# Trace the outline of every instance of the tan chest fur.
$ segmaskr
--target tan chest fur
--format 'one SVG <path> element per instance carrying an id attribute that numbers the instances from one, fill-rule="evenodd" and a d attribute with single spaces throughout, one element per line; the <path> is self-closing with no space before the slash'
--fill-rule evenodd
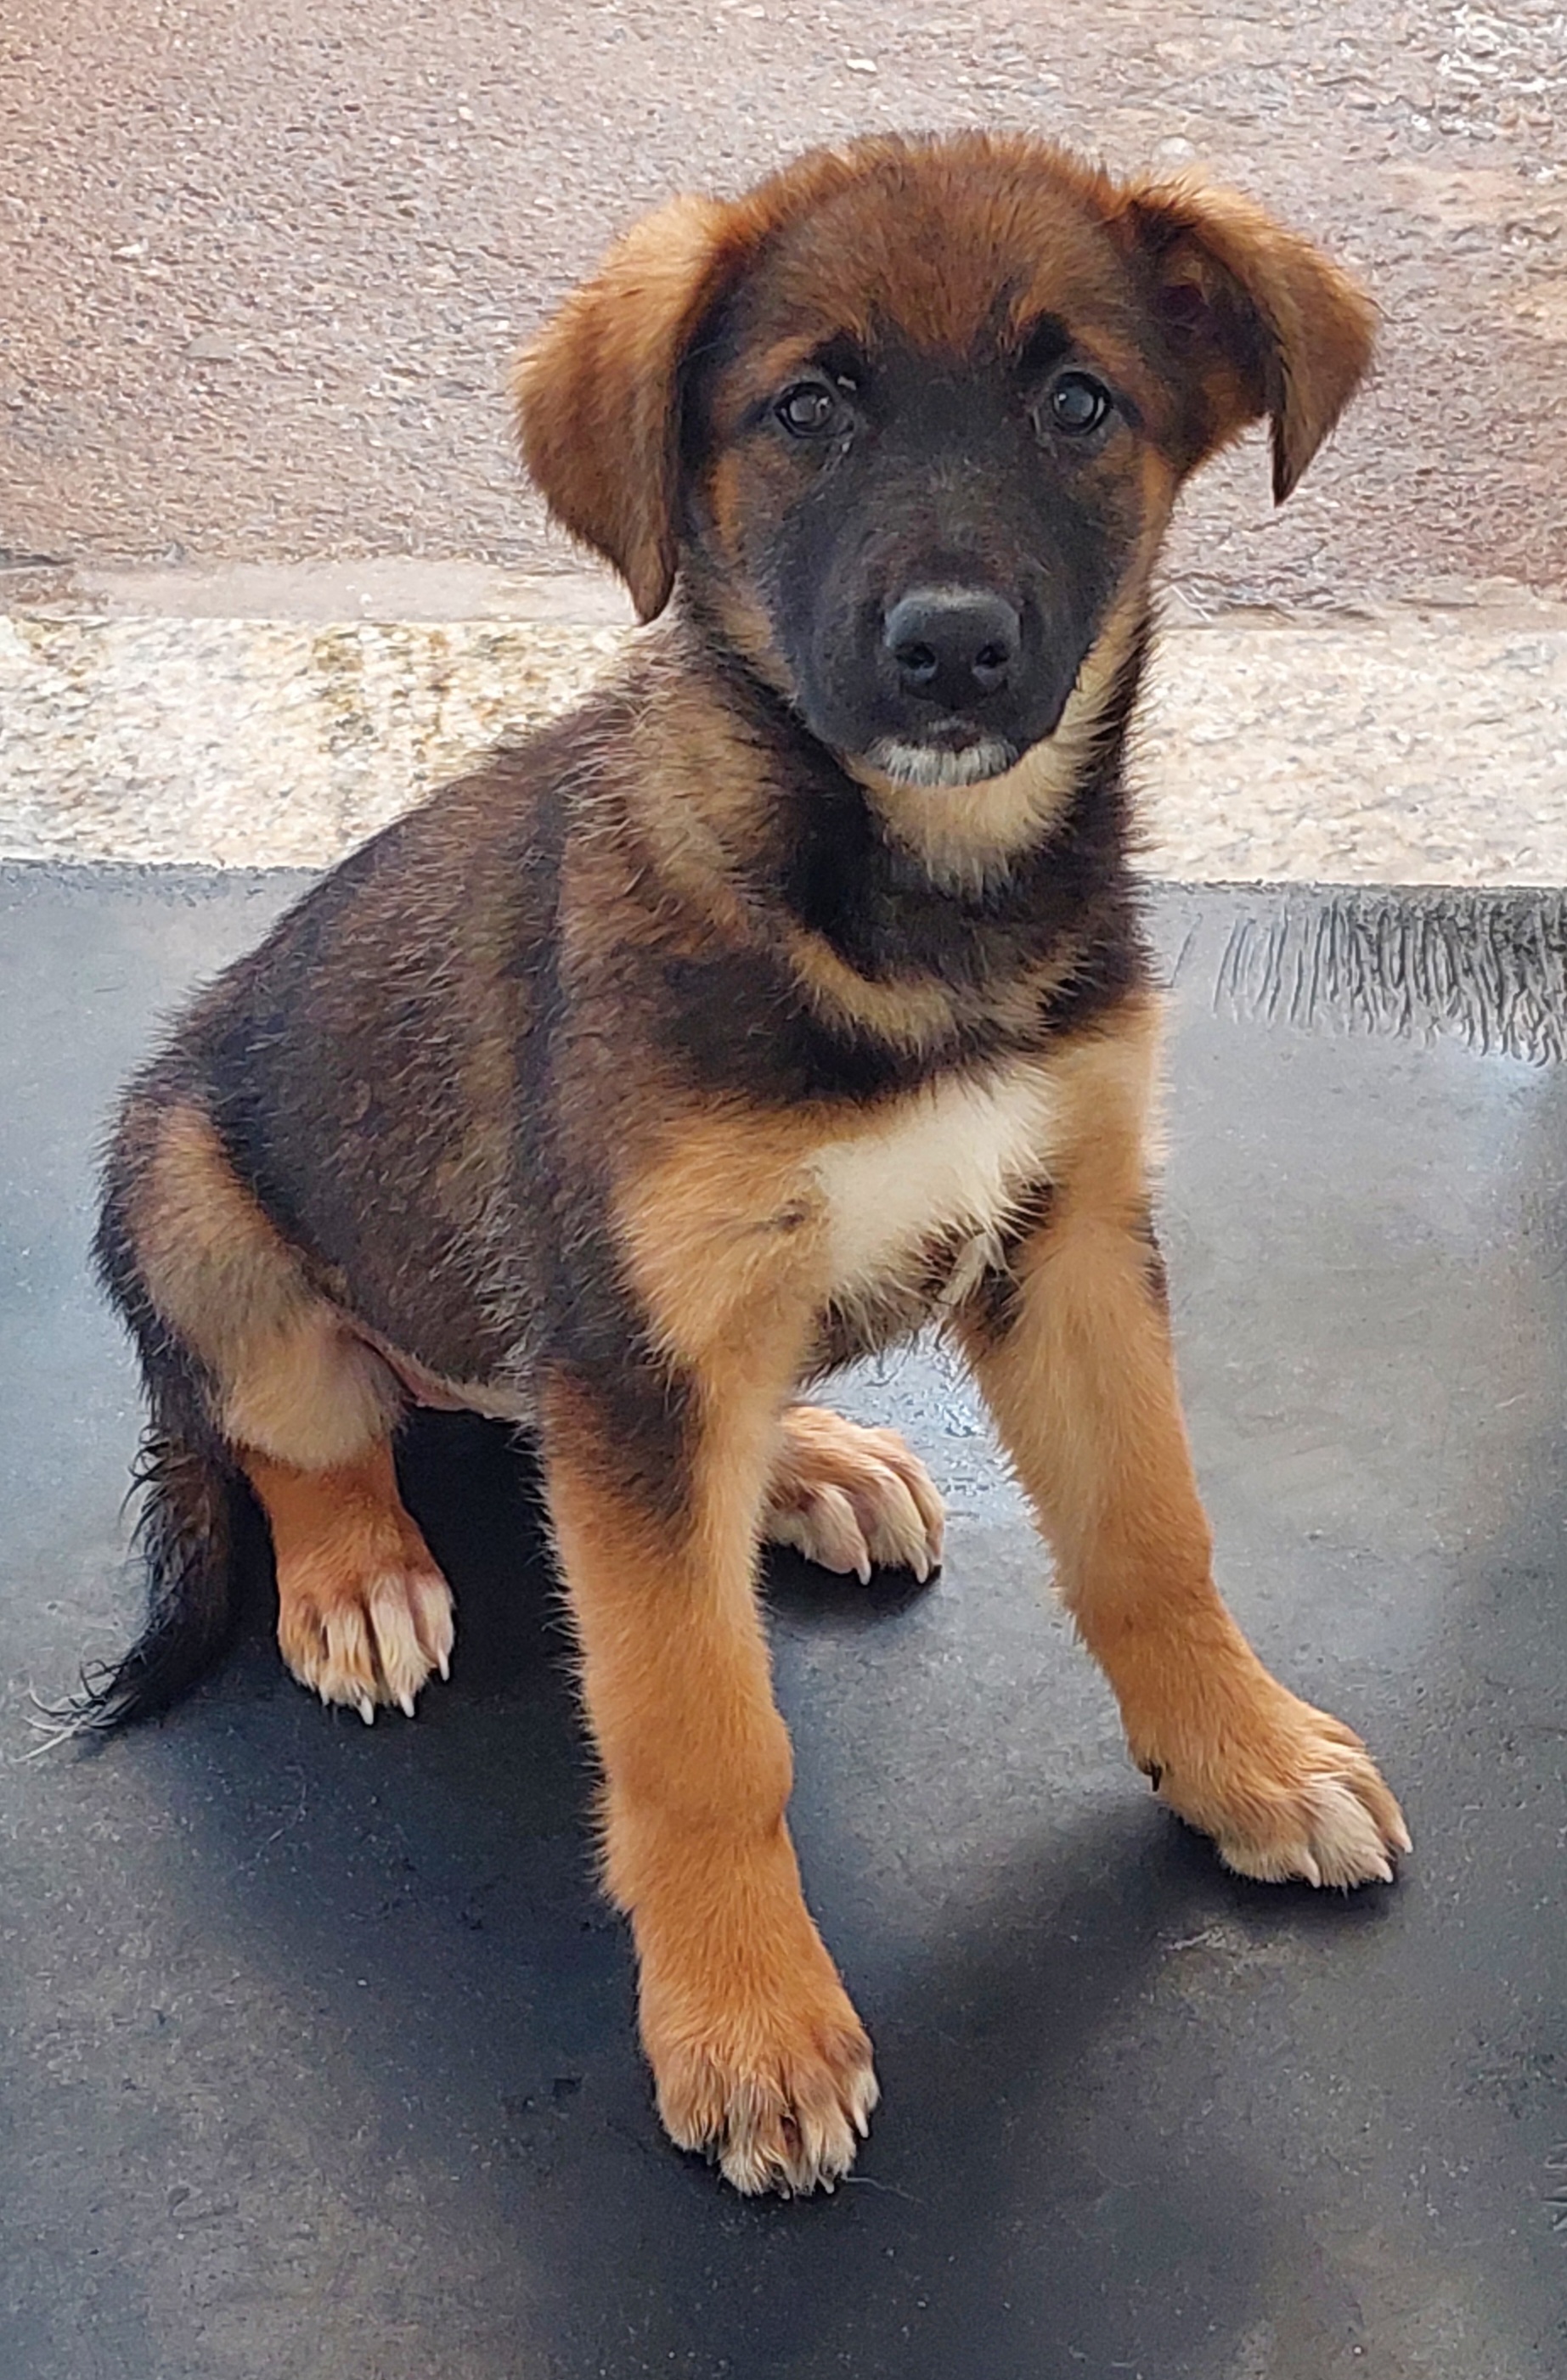
<path id="1" fill-rule="evenodd" d="M 616 1234 L 626 1275 L 660 1342 L 684 1362 L 759 1369 L 796 1359 L 830 1305 L 843 1315 L 893 1316 L 896 1330 L 916 1327 L 922 1308 L 960 1299 L 1002 1252 L 1002 1242 L 1031 1189 L 1051 1177 L 1072 1125 L 1073 1061 L 1055 1053 L 982 1080 L 951 1080 L 900 1099 L 879 1118 L 846 1114 L 835 1132 L 808 1108 L 776 1111 L 709 1107 L 672 1121 L 652 1160 L 628 1171 L 616 1199 Z"/>
<path id="2" fill-rule="evenodd" d="M 808 1169 L 827 1205 L 830 1294 L 845 1303 L 873 1293 L 879 1282 L 905 1271 L 934 1243 L 961 1248 L 945 1294 L 960 1296 L 995 1255 L 998 1238 L 1022 1194 L 1049 1170 L 1055 1107 L 1051 1086 L 1037 1070 L 1022 1070 L 990 1082 L 949 1081 L 902 1104 L 884 1125 L 819 1148 Z"/>

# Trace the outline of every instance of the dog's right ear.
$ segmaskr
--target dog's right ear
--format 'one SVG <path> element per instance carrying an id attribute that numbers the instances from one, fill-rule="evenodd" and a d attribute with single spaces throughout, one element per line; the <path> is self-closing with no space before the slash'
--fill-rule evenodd
<path id="1" fill-rule="evenodd" d="M 741 261 L 747 244 L 742 211 L 713 200 L 683 196 L 637 225 L 609 253 L 592 280 L 572 294 L 520 359 L 513 381 L 525 464 L 557 517 L 573 535 L 603 555 L 623 577 L 644 622 L 662 610 L 672 590 L 677 562 L 680 370 L 686 352 L 707 312 Z"/>

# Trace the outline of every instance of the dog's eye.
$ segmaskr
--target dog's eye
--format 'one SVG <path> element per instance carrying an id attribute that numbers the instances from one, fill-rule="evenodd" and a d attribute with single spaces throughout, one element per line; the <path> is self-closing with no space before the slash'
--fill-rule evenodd
<path id="1" fill-rule="evenodd" d="M 804 438 L 821 436 L 839 424 L 844 409 L 832 391 L 820 382 L 801 382 L 786 392 L 775 407 L 776 417 L 792 434 Z"/>
<path id="2" fill-rule="evenodd" d="M 1049 392 L 1045 408 L 1050 426 L 1072 438 L 1085 436 L 1102 426 L 1114 404 L 1109 391 L 1091 375 L 1072 370 L 1060 375 Z"/>

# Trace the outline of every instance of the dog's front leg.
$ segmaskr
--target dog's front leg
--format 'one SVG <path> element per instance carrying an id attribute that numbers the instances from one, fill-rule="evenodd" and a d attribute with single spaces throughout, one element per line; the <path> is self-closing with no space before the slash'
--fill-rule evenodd
<path id="1" fill-rule="evenodd" d="M 607 1889 L 632 1919 L 638 1956 L 641 2030 L 665 2127 L 680 2145 L 716 2155 L 727 2178 L 744 2192 L 830 2186 L 849 2167 L 877 2095 L 869 2043 L 806 1907 L 784 1813 L 792 1781 L 790 1742 L 771 1694 L 768 1652 L 756 1597 L 759 1531 L 777 1433 L 776 1407 L 741 1382 L 693 1384 L 651 1431 L 671 1436 L 661 1451 L 577 1379 L 558 1378 L 548 1401 L 544 1434 L 547 1495 L 581 1650 L 584 1695 L 604 1771 L 603 1828 Z"/>
<path id="2" fill-rule="evenodd" d="M 1210 1534 L 1197 1488 L 1178 1396 L 1160 1259 L 1150 1226 L 1141 1136 L 1152 1036 L 1129 1034 L 1119 1052 L 1107 1044 L 1065 1087 L 1063 1148 L 1031 1230 L 958 1318 L 959 1334 L 1056 1560 L 1059 1591 L 1117 1695 L 1133 1756 L 1177 1814 L 1212 1837 L 1228 1865 L 1251 1877 L 1343 1886 L 1392 1877 L 1392 1856 L 1410 1843 L 1398 1806 L 1354 1731 L 1297 1698 L 1268 1673 L 1221 1599 L 1210 1574 Z"/>

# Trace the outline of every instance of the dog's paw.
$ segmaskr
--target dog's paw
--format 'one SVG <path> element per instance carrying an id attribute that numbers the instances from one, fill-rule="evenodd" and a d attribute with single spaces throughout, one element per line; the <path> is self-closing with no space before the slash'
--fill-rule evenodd
<path id="1" fill-rule="evenodd" d="M 923 1584 L 941 1561 L 943 1504 L 924 1465 L 894 1431 L 863 1427 L 820 1408 L 798 1405 L 784 1415 L 782 1445 L 771 1478 L 764 1528 L 769 1540 L 792 1547 L 816 1564 L 836 1572 L 855 1572 L 866 1583 L 875 1567 L 908 1569 Z"/>
<path id="2" fill-rule="evenodd" d="M 834 1976 L 830 1990 L 735 2009 L 651 2012 L 644 2000 L 643 2036 L 654 2071 L 660 2116 L 671 2138 L 682 2148 L 705 2154 L 742 2194 L 805 2195 L 819 2188 L 831 2191 L 849 2169 L 880 2095 L 868 2036 Z"/>
<path id="3" fill-rule="evenodd" d="M 1140 1758 L 1162 1800 L 1191 1826 L 1211 1836 L 1226 1866 L 1245 1876 L 1263 1881 L 1304 1880 L 1315 1886 L 1348 1888 L 1370 1881 L 1393 1882 L 1396 1858 L 1413 1848 L 1403 1813 L 1357 1735 L 1342 1722 L 1276 1687 L 1264 1712 L 1252 1711 L 1228 1742 L 1198 1750 L 1187 1742 L 1167 1762 L 1151 1754 Z"/>
<path id="4" fill-rule="evenodd" d="M 280 1572 L 278 1639 L 284 1659 L 298 1681 L 327 1702 L 351 1706 L 369 1724 L 378 1704 L 395 1705 L 411 1718 L 416 1695 L 434 1671 L 447 1677 L 455 1633 L 451 1590 L 421 1543 L 387 1550 L 392 1558 L 380 1564 L 364 1562 L 362 1547 L 356 1561 L 334 1560 L 328 1548 Z"/>

